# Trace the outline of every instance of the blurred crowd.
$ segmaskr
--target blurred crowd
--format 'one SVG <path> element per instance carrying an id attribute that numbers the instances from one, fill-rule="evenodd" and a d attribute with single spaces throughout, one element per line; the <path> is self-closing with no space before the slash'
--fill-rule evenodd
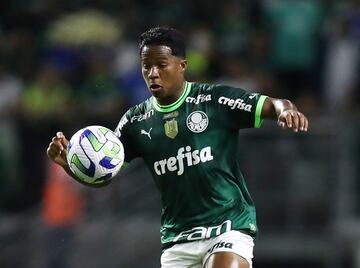
<path id="1" fill-rule="evenodd" d="M 188 43 L 188 80 L 225 83 L 272 96 L 292 99 L 307 114 L 358 114 L 359 85 L 360 1 L 261 0 L 225 1 L 191 1 L 157 0 L 149 2 L 144 0 L 72 1 L 8 1 L 0 3 L 0 127 L 1 131 L 0 152 L 0 171 L 3 175 L 0 181 L 0 207 L 13 209 L 31 206 L 40 200 L 46 172 L 45 150 L 50 139 L 56 131 L 63 130 L 68 137 L 80 127 L 91 124 L 99 124 L 114 128 L 122 114 L 128 107 L 150 96 L 141 77 L 137 40 L 140 33 L 152 26 L 168 25 L 178 28 L 186 35 Z"/>
<path id="2" fill-rule="evenodd" d="M 131 106 L 150 96 L 141 75 L 137 39 L 142 32 L 153 26 L 164 25 L 175 27 L 184 33 L 188 46 L 187 58 L 188 62 L 187 80 L 214 83 L 224 83 L 278 98 L 289 98 L 311 118 L 317 116 L 358 118 L 360 111 L 358 103 L 360 99 L 360 57 L 360 0 L 231 0 L 227 1 L 203 0 L 192 1 L 158 0 L 149 1 L 141 0 L 61 0 L 26 0 L 20 1 L 2 0 L 0 7 L 0 212 L 26 211 L 42 204 L 42 219 L 48 226 L 67 226 L 77 221 L 85 203 L 82 188 L 64 179 L 64 173 L 57 167 L 49 163 L 45 152 L 52 136 L 61 129 L 69 139 L 76 130 L 85 126 L 95 124 L 114 129 L 123 113 Z M 58 228 L 52 237 L 66 236 L 70 229 Z M 59 267 L 52 264 L 48 267 Z"/>
<path id="3" fill-rule="evenodd" d="M 78 129 L 86 125 L 97 124 L 115 128 L 122 114 L 129 107 L 150 96 L 141 75 L 137 39 L 141 33 L 152 26 L 167 25 L 177 28 L 183 32 L 188 42 L 188 65 L 187 80 L 194 81 L 225 83 L 279 98 L 290 98 L 308 115 L 340 115 L 353 116 L 359 113 L 358 102 L 360 98 L 359 87 L 360 1 L 266 0 L 193 1 L 157 0 L 58 1 L 53 0 L 43 1 L 4 1 L 0 3 L 0 171 L 0 209 L 15 210 L 32 207 L 41 200 L 49 166 L 45 152 L 47 146 L 55 132 L 61 130 L 69 137 Z"/>

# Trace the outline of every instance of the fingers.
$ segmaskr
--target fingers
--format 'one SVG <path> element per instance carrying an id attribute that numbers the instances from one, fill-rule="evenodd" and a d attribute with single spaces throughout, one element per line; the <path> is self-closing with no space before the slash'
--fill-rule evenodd
<path id="1" fill-rule="evenodd" d="M 286 119 L 286 124 L 288 128 L 293 128 L 293 122 L 292 115 L 291 113 L 287 113 L 285 117 Z"/>
<path id="2" fill-rule="evenodd" d="M 63 133 L 61 132 L 57 132 L 55 136 L 52 139 L 47 149 L 47 154 L 49 157 L 49 158 L 54 160 L 57 156 L 61 155 L 62 152 L 64 152 L 68 143 L 68 142 Z"/>
<path id="3" fill-rule="evenodd" d="M 308 120 L 305 116 L 305 115 L 300 112 L 292 110 L 290 111 L 286 111 L 284 112 L 279 116 L 278 125 L 283 128 L 289 128 L 293 130 L 295 132 L 302 131 L 306 132 L 308 129 Z"/>
<path id="4" fill-rule="evenodd" d="M 52 141 L 47 149 L 47 154 L 49 157 L 49 158 L 53 160 L 58 156 L 64 151 L 63 147 L 57 142 L 54 142 Z"/>
<path id="5" fill-rule="evenodd" d="M 66 148 L 69 142 L 68 141 L 65 136 L 62 132 L 57 132 L 56 134 L 56 138 L 58 138 L 60 140 L 61 144 L 64 148 Z"/>
<path id="6" fill-rule="evenodd" d="M 285 129 L 286 127 L 286 123 L 280 120 L 280 119 L 278 120 L 278 124 L 281 128 Z"/>
<path id="7" fill-rule="evenodd" d="M 300 112 L 297 112 L 299 120 L 299 130 L 302 131 L 307 132 L 308 130 L 308 120 L 305 115 Z"/>
<path id="8" fill-rule="evenodd" d="M 62 143 L 60 138 L 54 137 L 52 138 L 52 142 L 48 145 L 54 147 L 58 149 L 60 151 L 64 150 L 64 147 Z"/>
<path id="9" fill-rule="evenodd" d="M 304 116 L 305 118 L 305 124 L 304 122 L 305 127 L 304 130 L 307 131 L 309 127 L 309 123 L 307 118 Z"/>
<path id="10" fill-rule="evenodd" d="M 299 127 L 300 131 L 306 131 L 307 127 L 306 125 L 307 121 L 306 117 L 300 113 L 299 114 Z"/>

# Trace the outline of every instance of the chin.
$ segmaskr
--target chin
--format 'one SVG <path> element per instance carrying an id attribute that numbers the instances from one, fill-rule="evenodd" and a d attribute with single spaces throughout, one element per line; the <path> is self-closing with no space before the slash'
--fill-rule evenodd
<path id="1" fill-rule="evenodd" d="M 162 92 L 160 91 L 154 91 L 150 90 L 151 95 L 155 97 L 156 98 L 161 98 L 162 96 Z"/>

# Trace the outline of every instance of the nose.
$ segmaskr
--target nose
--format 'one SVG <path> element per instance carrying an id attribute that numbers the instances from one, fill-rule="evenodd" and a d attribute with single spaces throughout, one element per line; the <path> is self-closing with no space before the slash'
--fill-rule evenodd
<path id="1" fill-rule="evenodd" d="M 152 79 L 159 77 L 159 75 L 158 68 L 155 66 L 153 66 L 149 71 L 148 76 L 151 80 Z"/>

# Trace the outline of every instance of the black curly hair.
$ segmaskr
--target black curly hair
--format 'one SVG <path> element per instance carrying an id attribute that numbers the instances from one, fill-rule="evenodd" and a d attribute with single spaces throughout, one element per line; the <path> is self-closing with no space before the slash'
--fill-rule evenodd
<path id="1" fill-rule="evenodd" d="M 139 41 L 140 53 L 145 45 L 163 45 L 169 47 L 171 50 L 171 54 L 178 57 L 185 59 L 186 57 L 186 46 L 184 36 L 180 32 L 175 29 L 170 27 L 163 26 L 161 27 L 156 27 L 152 28 L 141 34 Z"/>

